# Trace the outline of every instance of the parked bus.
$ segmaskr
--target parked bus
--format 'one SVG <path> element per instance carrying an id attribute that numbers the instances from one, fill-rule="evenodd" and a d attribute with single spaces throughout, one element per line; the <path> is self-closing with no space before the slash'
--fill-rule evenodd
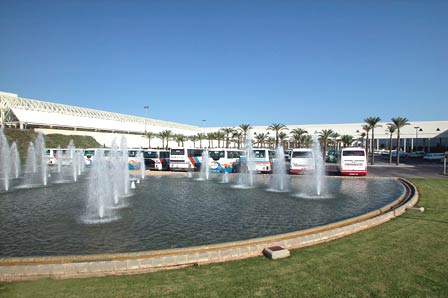
<path id="1" fill-rule="evenodd" d="M 314 154 L 312 150 L 313 149 L 303 148 L 292 149 L 290 161 L 290 174 L 301 174 L 314 173 L 315 169 L 315 161 Z"/>
<path id="2" fill-rule="evenodd" d="M 343 148 L 339 154 L 339 158 L 338 169 L 341 175 L 354 175 L 365 176 L 367 173 L 367 160 L 366 153 L 364 148 L 352 147 Z"/>
<path id="3" fill-rule="evenodd" d="M 46 150 L 45 155 L 47 164 L 51 166 L 59 164 L 66 166 L 67 165 L 71 165 L 72 161 L 72 151 L 68 149 L 64 148 L 46 148 Z M 73 152 L 83 152 L 83 149 L 79 149 L 75 148 Z"/>
<path id="4" fill-rule="evenodd" d="M 111 149 L 101 148 L 89 148 L 84 150 L 84 162 L 87 167 L 91 167 L 93 165 L 94 159 L 95 154 L 100 150 L 104 152 L 104 155 L 107 161 L 109 155 L 111 151 Z M 130 170 L 139 169 L 140 167 L 140 157 L 139 155 L 141 151 L 140 149 L 129 149 L 127 150 L 128 154 L 128 167 Z M 119 148 L 118 150 L 119 154 L 121 154 L 121 150 Z"/>
<path id="5" fill-rule="evenodd" d="M 150 149 L 143 152 L 144 156 L 145 167 L 148 169 L 153 170 L 169 170 L 170 166 L 170 151 L 166 150 L 157 150 L 155 149 L 153 150 Z"/>
<path id="6" fill-rule="evenodd" d="M 139 149 L 128 149 L 128 166 L 129 170 L 131 170 L 140 169 L 141 165 L 141 159 L 140 152 L 143 152 Z"/>
<path id="7" fill-rule="evenodd" d="M 198 171 L 200 169 L 200 165 L 202 161 L 202 153 L 205 149 L 188 148 L 182 147 L 180 148 L 172 148 L 170 151 L 170 169 L 175 171 L 180 170 L 188 171 L 194 170 Z"/>
<path id="8" fill-rule="evenodd" d="M 257 148 L 252 150 L 252 153 L 250 157 L 250 161 L 254 162 L 255 172 L 259 172 L 266 173 L 272 171 L 272 162 L 275 157 L 275 150 L 267 149 Z M 241 167 L 247 166 L 247 157 L 248 156 L 244 155 L 240 157 L 239 162 L 235 163 L 234 166 L 237 171 L 241 171 Z"/>
<path id="9" fill-rule="evenodd" d="M 223 148 L 225 149 L 210 149 L 209 154 L 210 172 L 220 172 L 218 173 L 230 172 L 228 173 L 234 172 L 234 163 L 239 161 L 240 156 L 244 154 L 244 151 L 236 149 Z"/>

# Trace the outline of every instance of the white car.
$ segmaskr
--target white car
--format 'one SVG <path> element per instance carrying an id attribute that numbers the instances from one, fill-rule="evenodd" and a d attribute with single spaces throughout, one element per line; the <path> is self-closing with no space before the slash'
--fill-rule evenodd
<path id="1" fill-rule="evenodd" d="M 428 153 L 426 154 L 425 154 L 423 158 L 427 160 L 438 160 L 443 161 L 444 157 L 445 157 L 444 153 Z"/>
<path id="2" fill-rule="evenodd" d="M 409 157 L 423 157 L 425 156 L 425 152 L 423 151 L 413 151 L 415 152 L 410 152 L 409 155 Z"/>

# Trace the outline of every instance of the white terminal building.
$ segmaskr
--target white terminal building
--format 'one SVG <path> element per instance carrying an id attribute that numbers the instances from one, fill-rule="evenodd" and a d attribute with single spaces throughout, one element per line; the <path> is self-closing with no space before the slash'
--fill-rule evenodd
<path id="1" fill-rule="evenodd" d="M 20 97 L 16 94 L 4 92 L 0 92 L 0 119 L 2 127 L 13 127 L 21 129 L 32 129 L 45 134 L 85 135 L 94 137 L 99 143 L 107 147 L 111 145 L 113 141 L 125 134 L 129 148 L 148 148 L 148 138 L 144 136 L 146 132 L 159 133 L 169 129 L 173 134 L 181 134 L 187 136 L 218 131 L 223 127 L 202 127 L 129 115 L 67 105 Z M 400 129 L 401 146 L 407 151 L 422 150 L 427 151 L 445 151 L 448 147 L 448 121 L 409 121 L 410 124 Z M 305 129 L 309 134 L 330 129 L 341 135 L 351 135 L 355 140 L 359 139 L 362 132 L 362 126 L 366 123 L 348 123 L 346 124 L 323 124 L 303 125 L 297 124 L 287 125 L 286 133 L 297 128 Z M 375 130 L 375 142 L 374 146 L 376 150 L 388 146 L 390 135 L 386 132 L 387 122 L 381 122 Z M 267 130 L 269 123 L 265 126 L 253 126 L 249 133 L 252 138 L 257 134 L 269 132 L 272 138 L 275 132 Z M 151 147 L 162 147 L 162 140 L 154 136 L 151 140 Z M 177 147 L 177 141 L 169 140 L 169 147 Z M 194 143 L 190 141 L 185 141 L 184 146 L 193 147 Z M 208 146 L 208 140 L 201 141 L 203 146 Z M 396 144 L 396 132 L 393 136 L 393 144 Z M 216 147 L 218 143 L 214 141 L 211 146 Z M 198 147 L 199 143 L 197 140 L 194 144 Z M 235 124 L 235 129 L 240 124 Z M 232 142 L 232 147 L 236 145 Z"/>

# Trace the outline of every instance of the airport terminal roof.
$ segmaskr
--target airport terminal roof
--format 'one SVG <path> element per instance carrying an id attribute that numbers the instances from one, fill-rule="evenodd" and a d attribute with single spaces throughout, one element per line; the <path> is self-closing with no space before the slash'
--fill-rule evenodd
<path id="1" fill-rule="evenodd" d="M 0 107 L 2 111 L 2 122 L 7 123 L 19 122 L 23 124 L 62 127 L 66 127 L 84 129 L 93 129 L 111 131 L 117 131 L 141 133 L 146 131 L 144 130 L 157 132 L 167 129 L 172 130 L 176 133 L 182 133 L 187 134 L 196 133 L 200 128 L 195 126 L 166 121 L 128 115 L 80 107 L 48 102 L 32 99 L 18 97 L 16 94 L 0 92 L 0 96 L 1 102 Z"/>

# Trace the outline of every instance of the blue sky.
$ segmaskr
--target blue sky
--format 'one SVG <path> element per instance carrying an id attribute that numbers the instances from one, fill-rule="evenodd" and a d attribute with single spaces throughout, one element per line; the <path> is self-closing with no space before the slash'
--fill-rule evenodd
<path id="1" fill-rule="evenodd" d="M 0 90 L 19 94 L 24 97 L 165 120 L 201 126 L 204 118 L 207 126 L 235 126 L 247 122 L 253 125 L 339 123 L 362 122 L 365 117 L 377 116 L 387 121 L 396 116 L 407 117 L 410 121 L 433 120 L 448 120 L 448 1 L 387 0 L 381 1 L 175 1 L 30 1 L 0 0 Z"/>

